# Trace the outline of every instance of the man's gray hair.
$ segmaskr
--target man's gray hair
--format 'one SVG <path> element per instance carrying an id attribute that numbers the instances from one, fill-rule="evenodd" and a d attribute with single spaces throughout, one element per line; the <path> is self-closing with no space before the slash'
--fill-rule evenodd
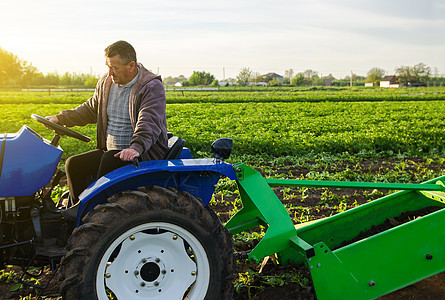
<path id="1" fill-rule="evenodd" d="M 132 61 L 134 61 L 137 66 L 136 52 L 132 46 L 132 45 L 125 41 L 120 40 L 108 46 L 105 50 L 105 56 L 110 58 L 115 56 L 119 54 L 123 64 L 128 64 Z"/>

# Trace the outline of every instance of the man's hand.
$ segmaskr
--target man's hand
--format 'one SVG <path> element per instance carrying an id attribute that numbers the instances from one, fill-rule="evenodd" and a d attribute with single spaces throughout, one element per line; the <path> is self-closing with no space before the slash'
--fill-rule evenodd
<path id="1" fill-rule="evenodd" d="M 139 156 L 140 155 L 139 152 L 134 149 L 130 148 L 127 148 L 115 154 L 114 156 L 119 158 L 123 161 L 133 161 L 134 158 Z"/>
<path id="2" fill-rule="evenodd" d="M 58 124 L 58 120 L 57 116 L 47 116 L 44 118 L 54 123 Z"/>
<path id="3" fill-rule="evenodd" d="M 54 123 L 58 124 L 58 120 L 57 116 L 47 116 L 44 118 Z M 49 127 L 42 123 L 47 129 L 54 130 L 54 129 Z"/>

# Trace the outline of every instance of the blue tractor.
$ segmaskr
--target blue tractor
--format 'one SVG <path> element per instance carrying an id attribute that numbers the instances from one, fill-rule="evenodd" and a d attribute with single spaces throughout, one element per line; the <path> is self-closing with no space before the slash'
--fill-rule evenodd
<path id="1" fill-rule="evenodd" d="M 183 148 L 184 140 L 174 137 L 170 139 L 171 147 L 165 160 L 136 162 L 116 170 L 96 180 L 81 194 L 79 203 L 70 203 L 69 197 L 64 197 L 56 204 L 51 198 L 51 192 L 60 182 L 65 173 L 57 168 L 63 152 L 59 145 L 59 138 L 65 135 L 87 142 L 89 138 L 79 133 L 51 122 L 37 115 L 30 116 L 56 132 L 52 141 L 47 140 L 25 125 L 15 134 L 4 134 L 1 142 L 0 165 L 0 203 L 1 207 L 0 262 L 3 266 L 12 264 L 22 266 L 24 277 L 32 268 L 50 265 L 54 274 L 60 269 L 63 278 L 61 293 L 64 299 L 230 299 L 233 290 L 233 278 L 235 267 L 231 235 L 208 205 L 220 177 L 225 176 L 236 180 L 235 171 L 231 165 L 222 161 L 230 155 L 231 139 L 220 139 L 211 146 L 216 156 L 212 159 L 193 159 L 188 148 Z"/>

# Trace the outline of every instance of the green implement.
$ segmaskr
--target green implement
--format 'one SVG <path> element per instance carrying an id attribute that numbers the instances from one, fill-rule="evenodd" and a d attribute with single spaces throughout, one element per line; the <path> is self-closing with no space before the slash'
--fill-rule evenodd
<path id="1" fill-rule="evenodd" d="M 267 228 L 264 237 L 248 255 L 249 259 L 257 262 L 267 256 L 276 254 L 281 264 L 304 264 L 310 271 L 318 299 L 373 299 L 441 272 L 445 270 L 445 203 L 445 195 L 444 176 L 419 184 L 318 181 L 271 179 L 264 179 L 259 172 L 243 164 L 234 164 L 243 208 L 229 220 L 225 226 L 233 234 L 262 225 Z M 294 225 L 286 209 L 270 187 L 273 186 L 352 188 L 401 190 L 387 196 L 327 218 L 305 224 Z M 404 213 L 427 209 L 428 214 L 368 237 L 363 235 L 374 226 L 382 224 Z"/>

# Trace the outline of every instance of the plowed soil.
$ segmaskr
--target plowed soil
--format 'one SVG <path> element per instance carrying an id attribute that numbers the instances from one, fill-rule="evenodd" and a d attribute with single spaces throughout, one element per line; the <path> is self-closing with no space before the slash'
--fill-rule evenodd
<path id="1" fill-rule="evenodd" d="M 241 287 L 234 295 L 233 300 L 250 299 L 278 300 L 291 299 L 316 299 L 315 292 L 312 286 L 309 273 L 304 266 L 282 266 L 270 259 L 264 265 L 260 275 L 256 275 L 251 288 Z M 432 299 L 445 299 L 445 273 L 441 273 L 431 277 L 380 298 L 385 300 L 406 299 L 417 299 L 421 300 Z M 6 277 L 4 272 L 0 282 L 0 299 L 58 299 L 58 291 L 60 282 L 57 274 L 46 290 L 41 291 L 27 287 L 14 291 L 10 291 L 17 283 L 17 276 L 13 277 L 10 282 L 5 282 Z M 301 197 L 287 198 L 279 188 L 274 189 L 275 193 L 284 204 L 307 207 L 311 220 L 329 216 L 337 212 L 331 205 L 320 205 L 320 199 L 322 191 L 315 189 L 306 190 L 308 196 L 303 199 Z M 353 167 L 358 172 L 380 172 L 383 167 L 391 171 L 391 164 L 399 161 L 377 160 L 360 162 L 359 166 L 355 163 L 350 165 L 346 163 L 339 165 L 332 165 L 322 171 L 337 172 Z M 349 199 L 345 209 L 351 208 L 355 205 L 365 203 L 380 196 L 365 194 L 360 190 L 346 189 L 344 190 L 331 190 L 337 196 Z M 224 200 L 227 204 L 220 203 L 211 207 L 219 214 L 222 221 L 226 222 L 229 218 L 230 211 L 234 208 L 235 195 L 225 195 Z M 277 170 L 276 174 L 294 174 L 295 178 L 299 178 L 315 170 L 304 167 L 286 166 Z M 407 164 L 406 172 L 415 183 L 415 174 L 419 174 L 419 165 L 425 164 L 425 160 L 414 158 Z M 282 282 L 263 284 L 268 277 L 278 277 L 284 274 L 296 274 L 300 273 L 305 283 L 291 281 L 289 278 L 283 278 Z M 243 273 L 251 270 L 257 274 L 262 264 L 254 264 L 243 259 L 239 259 L 238 272 Z M 382 228 L 374 228 L 375 232 L 371 233 L 362 233 L 365 235 L 356 238 L 361 239 L 367 234 L 372 234 L 388 228 L 387 226 L 393 226 L 409 220 L 414 215 L 407 215 L 395 220 L 388 220 L 386 224 L 382 224 Z M 438 174 L 445 169 L 445 164 L 428 163 L 428 168 Z M 242 245 L 236 244 L 236 250 L 241 251 L 252 246 L 248 244 Z M 47 271 L 40 278 L 43 284 L 50 277 Z M 13 270 L 18 274 L 21 269 L 14 267 L 6 270 L 10 275 Z M 221 196 L 216 194 L 216 201 L 221 200 Z M 419 217 L 423 212 L 415 212 Z"/>

